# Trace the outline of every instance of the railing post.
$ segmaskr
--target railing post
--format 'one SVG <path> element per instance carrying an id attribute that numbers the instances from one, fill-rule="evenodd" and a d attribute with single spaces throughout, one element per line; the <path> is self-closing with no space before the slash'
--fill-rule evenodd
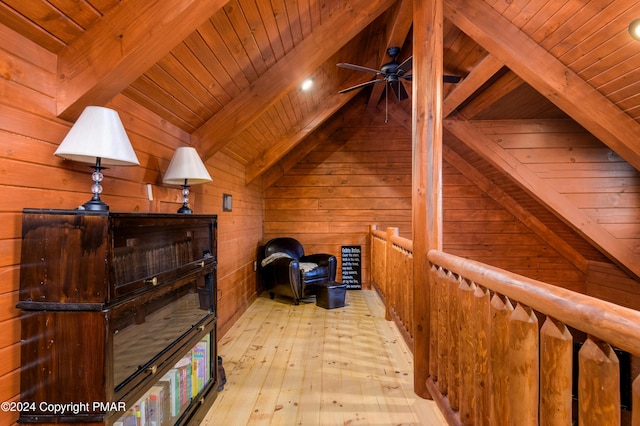
<path id="1" fill-rule="evenodd" d="M 449 285 L 447 277 L 445 273 L 442 269 L 436 269 L 434 273 L 435 279 L 433 280 L 437 287 L 437 304 L 431 306 L 437 309 L 437 357 L 431 357 L 437 359 L 437 368 L 436 372 L 438 388 L 443 395 L 448 394 L 448 374 L 449 338 Z M 433 265 L 432 269 L 437 268 Z M 434 336 L 432 333 L 432 341 Z"/>
<path id="2" fill-rule="evenodd" d="M 375 224 L 371 224 L 369 227 L 369 282 L 373 289 L 374 284 L 378 278 L 376 275 L 376 271 L 377 263 L 378 259 L 375 258 L 375 248 L 374 233 L 379 227 Z"/>
<path id="3" fill-rule="evenodd" d="M 459 411 L 460 385 L 460 365 L 459 340 L 460 322 L 458 313 L 460 309 L 459 287 L 460 287 L 461 278 L 456 276 L 449 271 L 447 275 L 449 290 L 449 344 L 448 367 L 448 375 L 449 379 L 448 388 L 448 396 L 450 407 L 455 411 Z"/>
<path id="4" fill-rule="evenodd" d="M 491 300 L 491 314 L 490 347 L 491 354 L 489 368 L 490 396 L 490 417 L 494 426 L 507 426 L 510 424 L 509 363 L 509 322 L 514 309 L 509 299 L 505 296 L 495 293 Z"/>
<path id="5" fill-rule="evenodd" d="M 579 426 L 593 425 L 604 426 L 620 425 L 620 388 L 619 361 L 612 348 L 609 344 L 592 337 L 589 335 L 579 352 L 578 404 L 579 410 Z M 639 409 L 634 406 L 634 410 Z"/>
<path id="6" fill-rule="evenodd" d="M 475 364 L 475 380 L 474 387 L 476 403 L 475 414 L 476 420 L 475 424 L 479 426 L 489 426 L 490 422 L 489 415 L 490 411 L 489 396 L 489 381 L 488 374 L 490 319 L 490 299 L 489 290 L 477 284 L 474 294 L 474 328 L 476 357 Z"/>
<path id="7" fill-rule="evenodd" d="M 540 331 L 540 426 L 550 425 L 571 424 L 572 418 L 572 373 L 573 339 L 566 325 L 548 316 L 545 321 Z"/>
<path id="8" fill-rule="evenodd" d="M 475 287 L 475 283 L 462 279 L 459 290 L 459 298 L 460 302 L 459 319 L 460 328 L 459 339 L 460 367 L 460 420 L 463 425 L 474 425 L 475 421 L 475 413 L 476 401 L 474 391 L 474 373 L 475 353 L 476 349 L 474 345 L 474 329 L 473 307 Z"/>
<path id="9" fill-rule="evenodd" d="M 394 267 L 396 266 L 393 262 L 393 247 L 392 236 L 396 236 L 399 235 L 399 229 L 396 227 L 389 227 L 386 229 L 385 248 L 385 266 L 386 264 L 384 281 L 385 301 L 385 320 L 391 320 L 390 308 L 395 305 L 398 291 L 397 287 L 393 289 L 391 284 L 394 280 Z"/>
<path id="10" fill-rule="evenodd" d="M 537 426 L 538 422 L 539 362 L 539 345 L 538 322 L 536 315 L 530 307 L 518 303 L 511 316 L 509 325 L 510 361 L 511 370 L 510 375 L 510 422 L 511 426 Z"/>

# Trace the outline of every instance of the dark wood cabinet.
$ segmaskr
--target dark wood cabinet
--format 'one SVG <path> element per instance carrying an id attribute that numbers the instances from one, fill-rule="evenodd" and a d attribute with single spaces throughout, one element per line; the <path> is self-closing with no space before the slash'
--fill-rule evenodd
<path id="1" fill-rule="evenodd" d="M 92 423 L 122 426 L 145 423 L 149 425 L 184 424 L 203 417 L 217 395 L 216 299 L 217 241 L 217 219 L 215 215 L 191 215 L 144 213 L 128 213 L 25 209 L 23 213 L 19 307 L 22 311 L 21 374 L 21 411 L 19 421 L 26 423 Z"/>

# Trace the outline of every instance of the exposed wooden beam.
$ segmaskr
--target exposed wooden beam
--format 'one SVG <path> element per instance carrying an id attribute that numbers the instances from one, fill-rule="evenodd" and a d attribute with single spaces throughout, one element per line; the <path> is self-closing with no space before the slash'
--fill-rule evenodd
<path id="1" fill-rule="evenodd" d="M 492 105 L 514 90 L 526 84 L 523 80 L 511 71 L 509 71 L 499 78 L 489 87 L 472 100 L 460 111 L 463 116 L 468 119 L 471 119 L 482 112 L 486 110 Z"/>
<path id="2" fill-rule="evenodd" d="M 414 294 L 421 297 L 414 297 L 414 392 L 424 398 L 432 397 L 427 387 L 427 380 L 433 372 L 430 372 L 430 358 L 438 355 L 431 350 L 430 296 L 432 276 L 427 256 L 430 249 L 442 250 L 442 100 L 443 78 L 443 0 L 414 0 L 414 13 L 413 79 L 412 88 L 412 127 L 413 139 L 412 214 L 413 268 Z"/>
<path id="3" fill-rule="evenodd" d="M 544 241 L 551 247 L 583 273 L 587 273 L 587 260 L 569 244 L 551 230 L 534 215 L 529 212 L 524 208 L 515 200 L 475 168 L 449 147 L 443 146 L 443 158 L 450 164 L 497 202 L 521 222 L 537 236 Z"/>
<path id="4" fill-rule="evenodd" d="M 640 276 L 640 263 L 638 257 L 628 245 L 613 236 L 561 194 L 548 185 L 539 177 L 471 123 L 461 117 L 452 116 L 444 121 L 445 128 L 492 164 L 509 175 L 532 195 L 578 231 L 584 237 L 603 252 L 613 261 L 636 276 Z"/>
<path id="5" fill-rule="evenodd" d="M 403 46 L 413 22 L 413 7 L 412 0 L 400 0 L 398 4 L 389 26 L 389 30 L 385 38 L 385 44 L 382 49 L 381 54 L 381 60 L 379 64 L 379 68 L 390 60 L 386 52 L 387 48 L 392 46 L 401 47 Z M 385 88 L 385 84 L 375 84 L 372 88 L 367 107 L 374 109 L 379 102 Z"/>
<path id="6" fill-rule="evenodd" d="M 636 142 L 640 131 L 640 125 L 555 57 L 506 19 L 487 3 L 469 0 L 446 0 L 444 10 L 446 17 L 489 52 L 500 60 L 519 76 L 636 168 L 640 171 L 640 145 Z"/>
<path id="7" fill-rule="evenodd" d="M 104 105 L 140 76 L 217 11 L 224 6 L 227 0 L 128 0 L 115 7 L 74 42 L 63 49 L 58 56 L 58 76 L 57 115 L 66 120 L 74 120 L 87 105 Z"/>
<path id="8" fill-rule="evenodd" d="M 515 200 L 497 186 L 449 147 L 443 144 L 443 159 L 454 167 L 513 215 L 540 238 L 552 247 L 583 273 L 587 273 L 587 262 L 585 258 L 532 214 L 525 209 Z M 410 125 L 411 119 L 410 114 L 397 103 L 392 103 L 389 108 L 389 114 L 398 122 L 411 131 Z"/>
<path id="9" fill-rule="evenodd" d="M 318 27 L 292 50 L 239 95 L 226 105 L 216 114 L 192 134 L 192 143 L 202 155 L 205 160 L 221 149 L 228 141 L 242 132 L 259 116 L 283 96 L 291 90 L 349 41 L 359 33 L 377 17 L 394 4 L 394 0 L 353 0 L 350 7 L 339 13 L 334 14 L 332 18 Z"/>
<path id="10" fill-rule="evenodd" d="M 478 64 L 474 68 L 464 80 L 457 84 L 454 90 L 450 92 L 444 101 L 443 110 L 443 116 L 446 117 L 450 114 L 463 103 L 502 68 L 504 64 L 496 58 L 489 54 Z"/>
<path id="11" fill-rule="evenodd" d="M 256 157 L 251 164 L 247 165 L 245 174 L 247 184 L 251 183 L 257 177 L 277 162 L 303 139 L 313 132 L 325 121 L 352 99 L 359 91 L 353 91 L 342 94 L 334 94 L 325 99 L 322 103 L 322 109 L 315 114 L 307 114 L 304 119 L 305 121 L 292 128 L 278 141 Z"/>

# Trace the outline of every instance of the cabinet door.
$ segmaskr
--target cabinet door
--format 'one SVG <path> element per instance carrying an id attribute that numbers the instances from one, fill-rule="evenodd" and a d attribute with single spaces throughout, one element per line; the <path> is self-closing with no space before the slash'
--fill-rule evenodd
<path id="1" fill-rule="evenodd" d="M 159 376 L 142 396 L 126 404 L 126 412 L 117 414 L 114 424 L 143 426 L 162 425 L 187 424 L 192 421 L 198 409 L 209 404 L 203 404 L 205 400 L 212 400 L 217 393 L 217 364 L 215 325 L 212 330 L 198 337 L 194 344 L 163 374 Z"/>

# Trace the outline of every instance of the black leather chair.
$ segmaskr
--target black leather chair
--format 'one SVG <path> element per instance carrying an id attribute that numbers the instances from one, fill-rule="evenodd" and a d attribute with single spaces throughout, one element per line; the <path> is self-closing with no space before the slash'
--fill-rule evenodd
<path id="1" fill-rule="evenodd" d="M 335 280 L 337 265 L 337 260 L 335 256 L 325 253 L 305 255 L 302 245 L 294 238 L 283 237 L 273 239 L 266 243 L 263 250 L 263 259 L 261 263 L 261 271 L 263 282 L 272 299 L 278 294 L 284 296 L 291 297 L 296 305 L 303 299 L 316 295 L 316 284 Z"/>

